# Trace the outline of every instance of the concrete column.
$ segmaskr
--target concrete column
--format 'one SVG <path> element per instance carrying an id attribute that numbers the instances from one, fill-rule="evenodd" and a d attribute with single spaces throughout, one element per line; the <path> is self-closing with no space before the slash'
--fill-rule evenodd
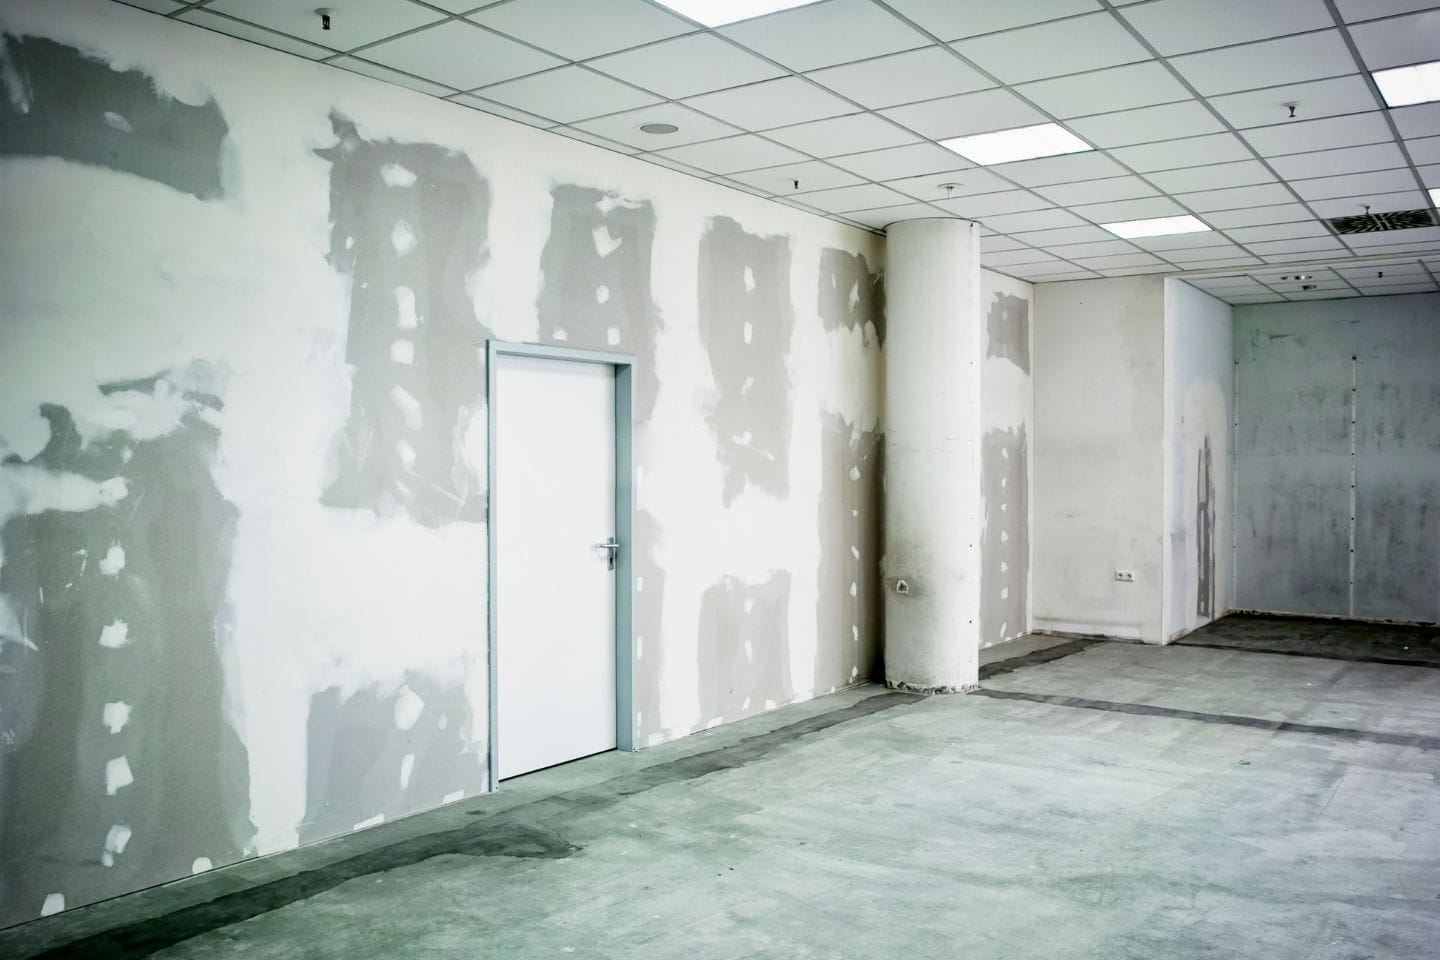
<path id="1" fill-rule="evenodd" d="M 885 346 L 885 674 L 890 686 L 925 692 L 954 692 L 977 685 L 980 605 L 981 484 L 980 480 L 982 321 L 979 226 L 956 218 L 898 222 L 887 229 L 887 338 Z"/>

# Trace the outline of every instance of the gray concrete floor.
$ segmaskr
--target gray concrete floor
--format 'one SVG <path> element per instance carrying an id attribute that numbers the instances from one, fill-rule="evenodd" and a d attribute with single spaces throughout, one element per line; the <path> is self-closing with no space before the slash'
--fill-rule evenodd
<path id="1" fill-rule="evenodd" d="M 632 755 L 609 754 L 509 782 L 502 793 L 314 847 L 0 932 L 0 956 L 218 958 L 682 958 L 1226 958 L 1327 960 L 1440 956 L 1440 669 L 1223 649 L 1078 642 L 1039 651 L 990 673 L 978 694 L 920 699 L 867 686 Z"/>

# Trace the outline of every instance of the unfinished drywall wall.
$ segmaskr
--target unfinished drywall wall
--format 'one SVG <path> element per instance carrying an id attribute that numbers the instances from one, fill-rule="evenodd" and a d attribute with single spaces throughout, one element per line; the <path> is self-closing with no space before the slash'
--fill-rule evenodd
<path id="1" fill-rule="evenodd" d="M 1440 622 L 1440 377 L 1440 294 L 1345 299 L 1237 307 L 1235 314 L 1238 410 L 1235 605 L 1241 609 Z"/>
<path id="2" fill-rule="evenodd" d="M 1023 636 L 1030 628 L 1030 441 L 1033 411 L 1030 371 L 1031 307 L 1034 291 L 1030 284 L 982 270 L 982 308 L 985 320 L 985 357 L 982 369 L 981 419 L 983 432 L 981 462 L 983 504 L 980 648 Z"/>
<path id="3" fill-rule="evenodd" d="M 1232 307 L 1178 280 L 1165 280 L 1165 465 L 1166 487 L 1165 617 L 1164 636 L 1169 641 L 1223 614 L 1231 606 L 1232 520 L 1232 398 L 1234 387 L 1234 337 Z"/>
<path id="4" fill-rule="evenodd" d="M 1164 281 L 1156 276 L 1048 283 L 1036 285 L 1031 345 L 1034 407 L 1033 521 L 1031 535 L 1033 621 L 1035 628 L 1158 642 L 1162 640 L 1163 498 Z M 1134 582 L 1120 582 L 1116 573 L 1133 574 Z"/>
<path id="5" fill-rule="evenodd" d="M 19 0 L 0 7 L 6 93 L 0 104 L 0 382 L 0 666 L 0 925 L 416 812 L 484 789 L 487 739 L 484 345 L 489 336 L 613 349 L 637 356 L 636 735 L 650 744 L 867 677 L 878 620 L 870 595 L 878 511 L 883 248 L 878 237 L 604 151 L 118 5 L 90 0 Z"/>

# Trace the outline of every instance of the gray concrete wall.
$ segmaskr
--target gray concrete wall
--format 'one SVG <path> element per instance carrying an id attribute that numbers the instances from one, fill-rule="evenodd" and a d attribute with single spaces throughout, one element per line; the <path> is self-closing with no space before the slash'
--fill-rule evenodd
<path id="1" fill-rule="evenodd" d="M 1238 307 L 1235 315 L 1238 409 L 1235 605 L 1241 609 L 1440 622 L 1440 356 L 1440 294 L 1347 299 Z"/>

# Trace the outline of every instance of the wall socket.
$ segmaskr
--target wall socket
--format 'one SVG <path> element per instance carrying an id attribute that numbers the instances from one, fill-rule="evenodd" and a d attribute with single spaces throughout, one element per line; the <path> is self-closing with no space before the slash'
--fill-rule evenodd
<path id="1" fill-rule="evenodd" d="M 1119 582 L 1132 583 L 1136 580 L 1134 571 L 1124 570 L 1116 570 L 1114 576 L 1115 580 Z"/>

